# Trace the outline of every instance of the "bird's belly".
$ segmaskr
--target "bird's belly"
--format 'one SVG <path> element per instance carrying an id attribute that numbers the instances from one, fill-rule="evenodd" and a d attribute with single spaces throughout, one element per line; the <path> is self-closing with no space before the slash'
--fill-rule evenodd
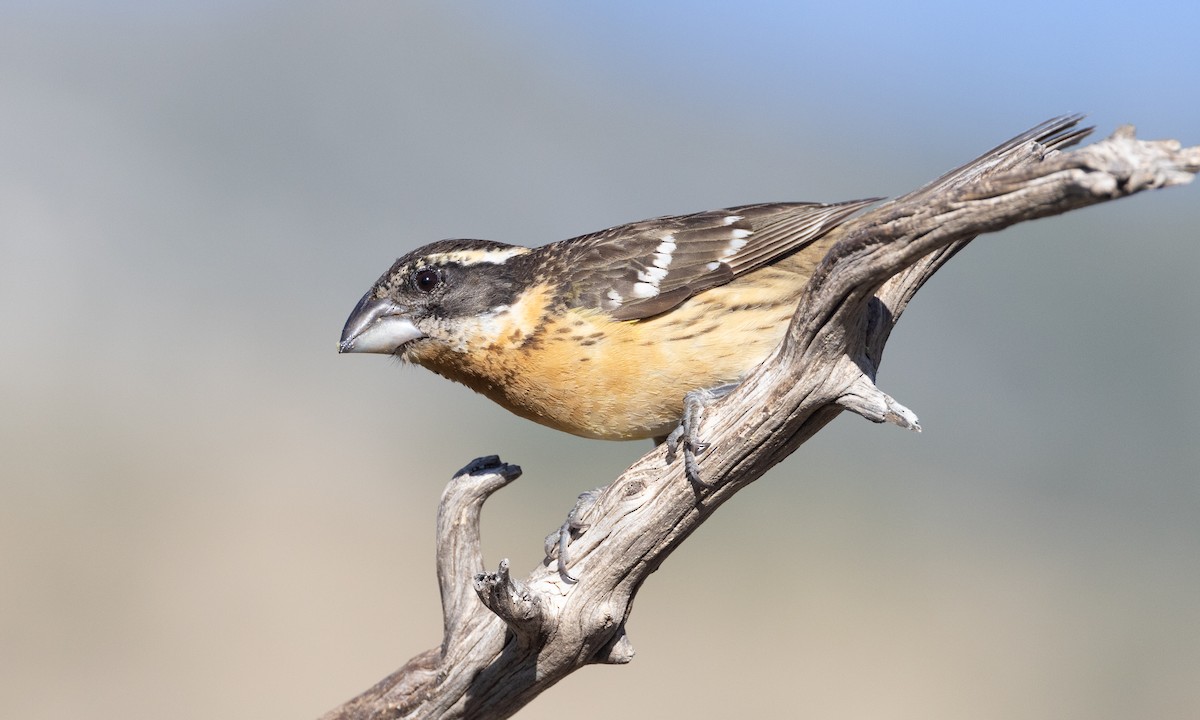
<path id="1" fill-rule="evenodd" d="M 685 395 L 690 391 L 738 382 L 765 359 L 782 338 L 793 310 L 790 305 L 724 310 L 710 307 L 721 298 L 706 293 L 677 309 L 649 320 L 622 323 L 575 317 L 570 325 L 547 327 L 540 346 L 523 353 L 522 366 L 527 369 L 487 394 L 515 413 L 551 427 L 585 437 L 618 440 L 660 437 L 674 429 L 682 414 Z"/>

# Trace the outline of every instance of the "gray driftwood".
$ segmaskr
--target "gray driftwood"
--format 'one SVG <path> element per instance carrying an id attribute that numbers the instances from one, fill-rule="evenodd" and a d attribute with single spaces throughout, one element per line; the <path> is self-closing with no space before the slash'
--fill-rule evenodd
<path id="1" fill-rule="evenodd" d="M 1181 150 L 1178 141 L 1139 141 L 1129 126 L 1090 146 L 1065 152 L 1090 131 L 1077 128 L 1078 115 L 1046 122 L 913 193 L 886 203 L 837 230 L 842 236 L 809 283 L 786 338 L 776 352 L 733 393 L 707 409 L 699 425 L 699 436 L 713 444 L 696 458 L 707 488 L 695 487 L 685 476 L 682 458 L 670 463 L 660 445 L 576 510 L 569 536 L 568 576 L 553 557 L 523 579 L 512 576 L 505 560 L 495 572 L 483 572 L 478 521 L 485 498 L 518 477 L 521 470 L 494 457 L 476 460 L 456 475 L 445 490 L 438 512 L 437 572 L 444 612 L 443 645 L 422 653 L 368 690 L 325 715 L 325 720 L 380 718 L 505 718 L 569 673 L 589 663 L 629 663 L 634 651 L 624 629 L 634 596 L 649 574 L 728 498 L 777 464 L 844 410 L 919 431 L 916 415 L 874 386 L 874 379 L 886 340 L 911 297 L 936 270 L 977 235 L 1146 190 L 1189 182 L 1200 168 L 1200 146 Z"/>

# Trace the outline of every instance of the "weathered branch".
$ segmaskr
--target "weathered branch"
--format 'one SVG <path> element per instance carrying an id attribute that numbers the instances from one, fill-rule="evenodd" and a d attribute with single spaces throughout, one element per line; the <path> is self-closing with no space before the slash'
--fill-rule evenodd
<path id="1" fill-rule="evenodd" d="M 706 486 L 700 489 L 686 479 L 682 462 L 667 463 L 664 447 L 649 452 L 608 487 L 581 500 L 564 529 L 561 547 L 549 542 L 548 552 L 564 562 L 549 558 L 523 581 L 512 578 L 505 560 L 496 573 L 482 573 L 478 518 L 485 497 L 519 476 L 520 470 L 489 457 L 472 463 L 455 477 L 443 496 L 438 519 L 438 576 L 443 598 L 445 636 L 441 648 L 423 653 L 368 691 L 326 715 L 326 720 L 361 718 L 503 718 L 569 673 L 587 663 L 628 663 L 634 652 L 624 629 L 634 595 L 651 572 L 723 502 L 786 457 L 845 408 L 871 420 L 920 430 L 916 415 L 874 386 L 886 339 L 913 295 L 932 274 L 978 234 L 1151 189 L 1190 182 L 1200 167 L 1200 148 L 1181 149 L 1176 141 L 1136 141 L 1131 127 L 1120 128 L 1108 139 L 1072 152 L 1060 151 L 1086 136 L 1074 115 L 1045 123 L 909 195 L 889 202 L 838 229 L 839 240 L 810 281 L 785 340 L 769 359 L 729 396 L 707 408 L 697 430 L 712 446 L 697 458 Z"/>

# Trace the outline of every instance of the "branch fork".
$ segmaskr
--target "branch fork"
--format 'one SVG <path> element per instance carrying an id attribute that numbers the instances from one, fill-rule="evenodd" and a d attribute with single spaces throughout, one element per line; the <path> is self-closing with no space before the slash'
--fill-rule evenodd
<path id="1" fill-rule="evenodd" d="M 541 639 L 544 620 L 542 595 L 530 589 L 528 585 L 511 577 L 508 559 L 502 559 L 496 572 L 477 573 L 474 577 L 473 586 L 483 604 L 505 622 L 521 644 L 526 647 L 533 646 Z"/>

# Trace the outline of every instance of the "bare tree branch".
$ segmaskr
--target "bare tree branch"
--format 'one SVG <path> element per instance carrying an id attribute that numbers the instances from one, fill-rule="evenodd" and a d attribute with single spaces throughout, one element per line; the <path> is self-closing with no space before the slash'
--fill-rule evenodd
<path id="1" fill-rule="evenodd" d="M 477 460 L 458 473 L 445 491 L 438 513 L 438 577 L 443 600 L 445 633 L 441 648 L 425 652 L 363 694 L 325 715 L 325 720 L 380 718 L 504 718 L 567 674 L 589 663 L 628 663 L 634 652 L 624 629 L 634 596 L 648 575 L 722 503 L 782 460 L 842 411 L 920 431 L 916 415 L 876 387 L 874 380 L 888 336 L 914 294 L 932 274 L 978 234 L 1148 190 L 1189 182 L 1200 169 L 1200 147 L 1181 149 L 1177 141 L 1139 142 L 1130 127 L 1121 127 L 1107 140 L 1064 153 L 1090 131 L 1076 128 L 1081 117 L 1069 116 L 1046 122 L 915 192 L 889 202 L 836 230 L 840 237 L 807 286 L 788 334 L 774 354 L 730 395 L 705 409 L 696 431 L 712 445 L 696 458 L 706 486 L 699 489 L 684 476 L 684 462 L 668 462 L 662 446 L 644 456 L 609 486 L 582 499 L 563 531 L 563 565 L 550 557 L 523 581 L 512 578 L 506 561 L 493 573 L 482 573 L 478 518 L 485 498 L 520 475 L 520 470 L 493 457 Z"/>

